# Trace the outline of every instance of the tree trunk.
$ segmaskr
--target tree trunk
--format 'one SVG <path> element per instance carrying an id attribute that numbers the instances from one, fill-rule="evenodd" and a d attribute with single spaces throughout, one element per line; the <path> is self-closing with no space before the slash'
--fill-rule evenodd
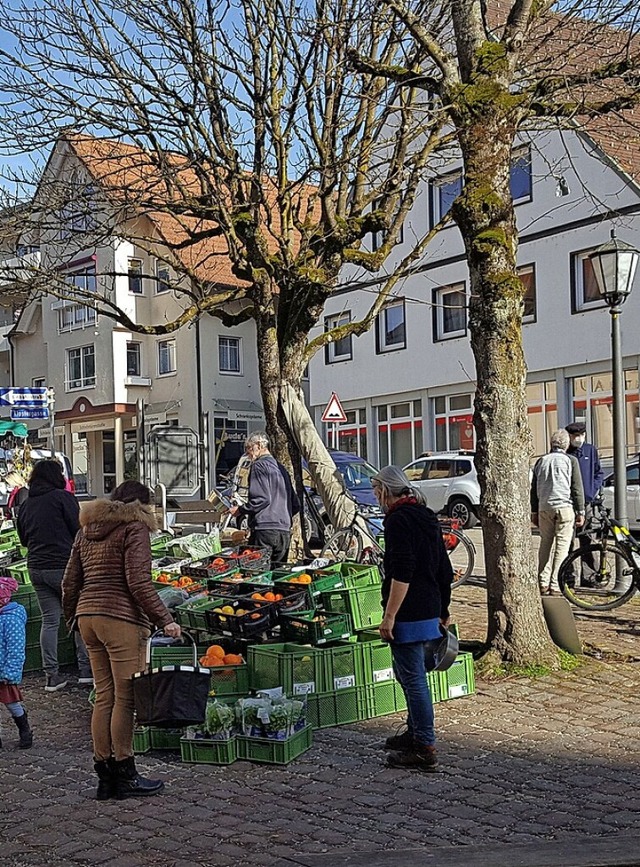
<path id="1" fill-rule="evenodd" d="M 477 436 L 476 462 L 481 491 L 481 509 L 488 591 L 488 652 L 497 654 L 500 660 L 522 665 L 558 663 L 543 616 L 531 543 L 529 492 L 529 460 L 532 449 L 525 396 L 526 368 L 522 343 L 522 319 L 523 287 L 516 273 L 517 231 L 509 184 L 511 149 L 515 129 L 504 117 L 483 114 L 459 134 L 465 166 L 465 190 L 453 213 L 465 241 L 470 277 L 470 328 L 477 378 L 474 419 Z"/>

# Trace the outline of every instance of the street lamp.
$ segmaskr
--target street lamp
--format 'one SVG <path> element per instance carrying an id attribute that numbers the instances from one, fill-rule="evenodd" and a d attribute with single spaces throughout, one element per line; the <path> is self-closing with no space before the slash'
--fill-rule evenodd
<path id="1" fill-rule="evenodd" d="M 626 484 L 625 388 L 623 375 L 620 324 L 621 307 L 631 291 L 634 276 L 640 254 L 634 247 L 616 238 L 614 229 L 611 230 L 611 240 L 599 247 L 589 256 L 601 296 L 608 306 L 611 316 L 612 372 L 613 384 L 613 441 L 615 486 L 614 491 L 614 507 L 615 517 L 620 524 L 628 527 Z"/>

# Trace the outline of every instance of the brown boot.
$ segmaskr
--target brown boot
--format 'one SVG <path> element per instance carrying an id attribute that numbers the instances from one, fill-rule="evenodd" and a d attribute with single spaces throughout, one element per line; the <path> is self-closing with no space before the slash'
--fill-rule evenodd
<path id="1" fill-rule="evenodd" d="M 435 747 L 428 745 L 423 745 L 414 743 L 413 747 L 409 750 L 401 752 L 392 752 L 388 755 L 387 762 L 388 766 L 396 768 L 418 769 L 429 772 L 434 772 L 437 768 L 438 764 Z"/>

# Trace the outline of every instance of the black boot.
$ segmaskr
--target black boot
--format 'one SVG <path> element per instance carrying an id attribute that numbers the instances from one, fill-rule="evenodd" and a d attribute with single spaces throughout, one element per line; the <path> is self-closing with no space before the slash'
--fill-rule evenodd
<path id="1" fill-rule="evenodd" d="M 99 780 L 96 795 L 96 800 L 103 801 L 117 797 L 117 782 L 115 774 L 115 764 L 113 759 L 105 760 L 94 760 L 94 768 Z"/>
<path id="2" fill-rule="evenodd" d="M 33 736 L 32 731 L 29 725 L 27 712 L 25 710 L 24 714 L 19 717 L 13 717 L 15 723 L 19 731 L 19 749 L 26 749 L 31 747 L 33 742 Z"/>
<path id="3" fill-rule="evenodd" d="M 134 757 L 115 762 L 116 777 L 117 783 L 117 798 L 122 799 L 131 796 L 144 796 L 158 794 L 164 787 L 164 782 L 157 780 L 149 780 L 139 775 L 136 769 Z"/>

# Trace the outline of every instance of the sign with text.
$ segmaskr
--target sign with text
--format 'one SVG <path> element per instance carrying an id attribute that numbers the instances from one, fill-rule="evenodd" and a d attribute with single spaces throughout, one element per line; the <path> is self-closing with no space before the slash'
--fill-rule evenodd
<path id="1" fill-rule="evenodd" d="M 43 387 L 33 388 L 6 387 L 0 389 L 0 406 L 31 407 L 39 407 L 46 406 L 48 399 L 48 389 Z"/>

